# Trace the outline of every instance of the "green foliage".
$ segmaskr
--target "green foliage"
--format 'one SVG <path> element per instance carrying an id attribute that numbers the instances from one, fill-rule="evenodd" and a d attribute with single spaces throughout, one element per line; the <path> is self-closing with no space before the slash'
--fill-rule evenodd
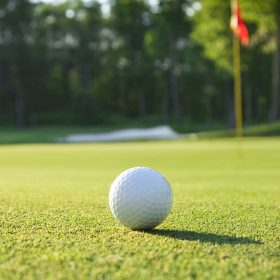
<path id="1" fill-rule="evenodd" d="M 244 15 L 248 21 L 254 23 L 256 26 L 255 31 L 252 35 L 252 41 L 254 45 L 262 45 L 264 52 L 272 52 L 276 50 L 277 46 L 277 38 L 276 40 L 277 32 L 277 22 L 279 17 L 280 9 L 280 5 L 279 1 L 275 0 L 265 1 L 255 1 L 251 0 L 249 1 L 241 1 L 242 8 L 244 9 Z"/>
<path id="2" fill-rule="evenodd" d="M 112 8 L 112 28 L 117 31 L 117 34 L 119 34 L 121 39 L 125 41 L 125 45 L 127 48 L 128 53 L 124 52 L 129 56 L 130 55 L 129 51 L 137 52 L 143 50 L 143 41 L 145 32 L 147 28 L 148 23 L 144 20 L 148 20 L 149 14 L 148 6 L 142 1 L 117 0 Z"/>
<path id="3" fill-rule="evenodd" d="M 112 119 L 130 119 L 145 124 L 156 115 L 157 123 L 185 122 L 190 123 L 207 123 L 210 129 L 213 123 L 218 122 L 226 126 L 232 125 L 233 106 L 231 76 L 231 32 L 229 28 L 230 10 L 229 1 L 207 0 L 196 1 L 192 0 L 177 1 L 161 0 L 156 8 L 152 8 L 147 1 L 118 0 L 111 2 L 111 14 L 103 16 L 101 6 L 97 1 L 67 1 L 56 5 L 52 4 L 2 0 L 0 4 L 0 124 L 15 124 L 19 127 L 58 124 L 110 124 Z M 279 77 L 271 72 L 271 56 L 264 49 L 275 52 L 278 2 L 274 1 L 241 1 L 243 13 L 252 35 L 252 48 L 242 50 L 245 118 L 246 124 L 268 120 L 268 107 L 274 103 L 270 95 L 271 87 L 270 76 Z"/>
<path id="4" fill-rule="evenodd" d="M 229 27 L 230 17 L 230 1 L 210 0 L 201 0 L 202 8 L 195 16 L 195 28 L 192 34 L 193 38 L 198 42 L 203 45 L 205 54 L 208 57 L 212 60 L 215 61 L 218 66 L 225 70 L 230 74 L 232 70 L 231 45 L 232 39 L 231 31 Z"/>
<path id="5" fill-rule="evenodd" d="M 280 152 L 279 139 L 251 139 L 243 142 L 241 147 L 233 140 L 187 142 L 183 141 L 174 142 L 71 145 L 20 145 L 0 147 L 0 215 L 1 231 L 0 259 L 1 263 L 0 278 L 5 279 L 155 279 L 279 279 L 279 198 L 279 156 Z M 126 229 L 121 226 L 113 219 L 108 206 L 108 193 L 111 182 L 122 170 L 136 165 L 152 167 L 163 173 L 171 183 L 174 196 L 174 204 L 171 214 L 159 228 L 150 232 L 139 232 Z"/>

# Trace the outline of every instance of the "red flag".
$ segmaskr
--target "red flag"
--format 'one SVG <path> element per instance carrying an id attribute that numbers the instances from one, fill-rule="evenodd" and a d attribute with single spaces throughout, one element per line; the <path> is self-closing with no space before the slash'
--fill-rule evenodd
<path id="1" fill-rule="evenodd" d="M 232 29 L 235 34 L 240 40 L 242 45 L 248 45 L 249 41 L 249 35 L 247 27 L 245 23 L 242 18 L 240 8 L 238 4 L 237 4 L 233 6 L 231 19 L 230 24 L 231 29 Z"/>

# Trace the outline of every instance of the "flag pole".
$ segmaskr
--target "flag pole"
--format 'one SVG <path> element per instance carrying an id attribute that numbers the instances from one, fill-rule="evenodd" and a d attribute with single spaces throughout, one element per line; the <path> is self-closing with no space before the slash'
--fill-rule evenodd
<path id="1" fill-rule="evenodd" d="M 243 133 L 242 109 L 242 100 L 241 85 L 241 81 L 240 60 L 240 44 L 239 40 L 233 31 L 233 67 L 234 89 L 234 94 L 235 116 L 235 133 L 236 137 L 242 137 Z M 232 11 L 236 8 L 238 4 L 238 0 L 233 0 L 231 1 Z"/>

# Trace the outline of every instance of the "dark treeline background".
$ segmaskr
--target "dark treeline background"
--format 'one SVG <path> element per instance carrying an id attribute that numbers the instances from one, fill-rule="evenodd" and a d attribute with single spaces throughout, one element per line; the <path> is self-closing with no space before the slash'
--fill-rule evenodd
<path id="1" fill-rule="evenodd" d="M 96 1 L 68 1 L 62 4 L 53 5 L 44 3 L 36 3 L 25 0 L 0 0 L 0 125 L 15 125 L 20 128 L 28 126 L 67 124 L 96 124 L 105 125 L 120 124 L 132 120 L 142 123 L 204 123 L 210 128 L 218 124 L 230 128 L 234 123 L 233 110 L 232 69 L 232 34 L 229 28 L 230 14 L 230 1 L 220 0 L 162 0 L 155 6 L 144 0 L 116 0 L 107 2 L 111 7 L 109 14 L 104 15 L 100 3 Z M 240 3 L 251 37 L 250 47 L 242 48 L 242 69 L 244 120 L 248 124 L 277 120 L 279 116 L 280 96 L 280 1 L 276 0 L 260 1 L 248 0 Z"/>

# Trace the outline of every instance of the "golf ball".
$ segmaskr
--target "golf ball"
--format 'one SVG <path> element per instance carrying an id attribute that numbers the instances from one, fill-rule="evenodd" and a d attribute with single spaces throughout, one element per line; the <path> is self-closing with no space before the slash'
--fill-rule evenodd
<path id="1" fill-rule="evenodd" d="M 150 229 L 155 227 L 162 223 L 168 215 L 172 206 L 172 192 L 168 181 L 158 172 L 147 167 L 136 167 L 123 171 L 112 183 L 109 195 L 109 203 L 112 214 L 121 224 L 132 229 Z"/>

